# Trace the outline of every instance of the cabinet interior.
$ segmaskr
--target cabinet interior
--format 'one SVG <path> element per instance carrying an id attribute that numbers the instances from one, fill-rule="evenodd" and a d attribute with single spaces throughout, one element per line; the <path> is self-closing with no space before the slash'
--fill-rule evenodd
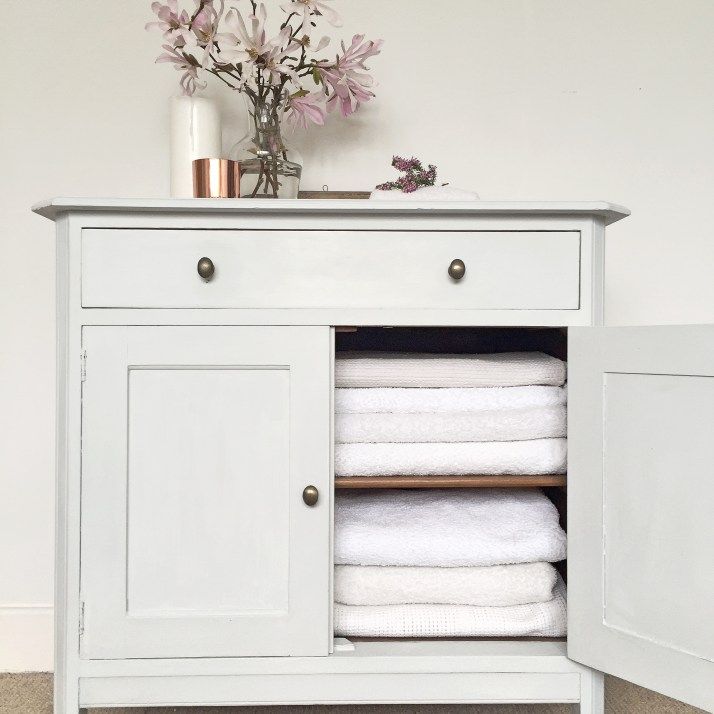
<path id="1" fill-rule="evenodd" d="M 338 355 L 342 352 L 365 352 L 453 354 L 468 354 L 539 351 L 566 361 L 568 348 L 567 328 L 425 327 L 356 327 L 345 326 L 335 328 L 335 350 Z M 364 490 L 360 487 L 368 483 L 370 488 L 487 488 L 492 487 L 541 488 L 558 510 L 561 527 L 567 532 L 567 474 L 544 476 L 444 477 L 426 477 L 406 478 L 400 482 L 391 477 L 374 477 L 335 479 L 336 492 L 345 488 Z M 508 639 L 515 640 L 565 640 L 565 638 L 521 637 L 504 638 L 484 637 L 457 638 L 447 639 L 488 640 Z M 567 560 L 554 564 L 567 584 Z M 381 641 L 398 638 L 351 637 L 350 641 Z"/>

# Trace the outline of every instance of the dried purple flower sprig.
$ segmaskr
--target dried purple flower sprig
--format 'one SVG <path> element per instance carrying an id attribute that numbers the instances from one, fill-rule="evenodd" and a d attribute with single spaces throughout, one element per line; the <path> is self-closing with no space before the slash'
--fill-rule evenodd
<path id="1" fill-rule="evenodd" d="M 405 193 L 411 193 L 422 187 L 434 185 L 436 180 L 436 166 L 429 164 L 427 169 L 424 168 L 420 160 L 414 157 L 407 159 L 397 156 L 393 156 L 391 165 L 404 174 L 394 181 L 385 182 L 376 186 L 377 190 L 400 190 Z"/>

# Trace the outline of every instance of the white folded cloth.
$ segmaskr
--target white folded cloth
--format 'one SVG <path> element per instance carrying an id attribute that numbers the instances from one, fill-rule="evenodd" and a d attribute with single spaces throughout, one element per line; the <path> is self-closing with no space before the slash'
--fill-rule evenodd
<path id="1" fill-rule="evenodd" d="M 339 414 L 362 413 L 465 413 L 566 405 L 566 387 L 535 385 L 533 386 L 499 387 L 443 388 L 340 388 L 335 390 L 335 412 Z"/>
<path id="2" fill-rule="evenodd" d="M 335 386 L 340 388 L 401 387 L 479 387 L 541 385 L 561 386 L 564 382 L 566 373 L 565 363 L 561 360 L 540 352 L 523 352 L 456 355 L 413 353 L 346 352 L 338 354 L 335 363 Z"/>
<path id="3" fill-rule="evenodd" d="M 426 186 L 420 188 L 415 191 L 407 193 L 399 190 L 384 190 L 376 189 L 371 192 L 370 196 L 370 200 L 396 201 L 468 201 L 479 200 L 479 195 L 475 192 L 450 186 Z"/>
<path id="4" fill-rule="evenodd" d="M 553 503 L 538 489 L 478 489 L 372 490 L 336 493 L 335 502 L 334 564 L 424 566 L 443 567 L 480 566 L 562 560 L 566 557 L 566 535 L 560 526 L 558 513 Z"/>
<path id="5" fill-rule="evenodd" d="M 511 441 L 566 437 L 566 407 L 561 405 L 557 406 L 462 413 L 367 413 L 335 415 L 335 443 L 384 442 L 480 442 Z"/>
<path id="6" fill-rule="evenodd" d="M 337 443 L 334 449 L 335 476 L 444 475 L 520 475 L 557 474 L 566 472 L 567 443 L 566 438 L 555 438 L 517 441 L 453 443 Z"/>
<path id="7" fill-rule="evenodd" d="M 484 636 L 504 637 L 511 636 L 536 636 L 553 637 L 564 636 L 566 632 L 566 595 L 564 583 L 559 577 L 552 600 L 545 602 L 495 607 L 440 604 L 411 604 L 370 606 L 334 604 L 334 623 L 335 635 L 349 637 L 439 637 Z"/>
<path id="8" fill-rule="evenodd" d="M 339 565 L 335 567 L 334 580 L 334 601 L 349 605 L 444 604 L 482 606 L 506 606 L 548 601 L 552 599 L 558 571 L 549 563 L 539 562 L 475 567 L 418 567 Z"/>

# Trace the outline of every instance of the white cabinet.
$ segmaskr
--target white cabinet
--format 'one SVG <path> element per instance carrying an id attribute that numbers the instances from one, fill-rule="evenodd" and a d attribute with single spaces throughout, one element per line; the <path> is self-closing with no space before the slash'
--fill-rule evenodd
<path id="1" fill-rule="evenodd" d="M 80 655 L 87 658 L 207 657 L 328 654 L 330 502 L 328 496 L 307 507 L 301 496 L 308 484 L 329 495 L 330 477 L 330 330 L 325 327 L 90 327 L 84 328 L 83 347 L 87 354 L 82 402 L 81 595 L 84 621 Z"/>
<path id="2" fill-rule="evenodd" d="M 81 707 L 170 705 L 470 702 L 567 702 L 584 714 L 603 714 L 602 670 L 714 711 L 714 574 L 712 567 L 714 493 L 709 448 L 714 427 L 714 326 L 601 329 L 604 228 L 627 211 L 603 203 L 374 204 L 356 201 L 57 201 L 36 208 L 58 223 L 58 434 L 55 712 L 65 714 Z M 565 641 L 333 641 L 331 620 L 332 532 L 332 391 L 335 326 L 560 327 L 569 342 L 568 637 Z M 195 270 L 200 257 L 212 259 L 216 271 L 208 283 Z M 459 281 L 446 271 L 454 258 L 466 262 L 466 276 Z M 305 504 L 302 490 L 312 484 L 320 494 L 315 506 Z"/>

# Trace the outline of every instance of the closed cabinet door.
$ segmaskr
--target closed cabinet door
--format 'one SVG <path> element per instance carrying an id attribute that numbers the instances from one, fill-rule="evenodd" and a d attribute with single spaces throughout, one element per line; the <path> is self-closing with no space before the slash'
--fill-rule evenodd
<path id="1" fill-rule="evenodd" d="M 82 334 L 87 366 L 82 399 L 81 596 L 83 611 L 82 658 L 142 658 L 325 655 L 329 652 L 329 589 L 331 338 L 328 327 L 87 327 Z M 302 491 L 311 484 L 320 494 L 313 506 L 305 502 Z"/>
<path id="2" fill-rule="evenodd" d="M 714 444 L 714 325 L 690 326 L 580 328 L 569 332 L 568 431 L 568 654 L 577 661 L 714 712 L 714 468 L 711 449 Z"/>

